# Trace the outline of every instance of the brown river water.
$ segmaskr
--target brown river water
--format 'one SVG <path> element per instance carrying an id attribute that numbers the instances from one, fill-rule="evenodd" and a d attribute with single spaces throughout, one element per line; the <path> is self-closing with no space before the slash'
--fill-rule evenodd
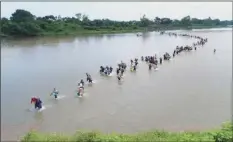
<path id="1" fill-rule="evenodd" d="M 98 72 L 101 65 L 112 65 L 115 71 L 116 64 L 122 60 L 128 63 L 130 58 L 139 57 L 142 55 L 162 55 L 165 51 L 171 54 L 177 45 L 189 45 L 197 40 L 184 37 L 171 37 L 154 32 L 146 33 L 139 37 L 134 34 L 122 34 L 94 36 L 60 37 L 55 37 L 37 38 L 9 41 L 3 41 L 1 47 L 1 124 L 2 140 L 13 140 L 17 139 L 31 129 L 33 129 L 43 132 L 60 132 L 71 134 L 78 130 L 95 130 L 106 132 L 132 133 L 157 129 L 173 131 L 192 130 L 205 130 L 217 127 L 223 122 L 231 119 L 232 115 L 232 90 L 232 29 L 203 29 L 205 30 L 183 31 L 174 31 L 172 32 L 186 33 L 208 38 L 208 42 L 204 47 L 200 47 L 197 51 L 182 53 L 171 61 L 165 62 L 160 66 L 158 71 L 149 71 L 147 63 L 139 62 L 139 68 L 136 73 L 126 71 L 124 79 L 121 83 L 118 83 L 116 76 L 108 77 L 101 77 Z M 75 91 L 77 88 L 77 81 L 84 79 L 86 71 L 91 74 L 96 83 L 91 86 L 85 88 L 86 93 L 83 98 L 75 98 Z M 31 96 L 40 96 L 46 108 L 43 112 L 34 112 L 26 111 L 31 107 L 30 100 Z M 49 95 L 55 86 L 65 97 L 59 100 L 55 100 Z M 213 55 L 214 48 L 218 51 Z"/>

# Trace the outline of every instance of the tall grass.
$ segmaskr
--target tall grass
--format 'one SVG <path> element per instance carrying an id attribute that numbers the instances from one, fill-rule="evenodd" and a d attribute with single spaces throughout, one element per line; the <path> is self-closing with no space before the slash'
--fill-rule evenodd
<path id="1" fill-rule="evenodd" d="M 28 133 L 23 137 L 21 141 L 24 142 L 42 141 L 45 142 L 71 142 L 69 141 L 78 142 L 131 142 L 129 141 L 136 142 L 143 142 L 170 141 L 174 141 L 197 142 L 197 141 L 202 142 L 206 141 L 211 142 L 232 142 L 233 140 L 233 124 L 229 122 L 223 124 L 221 128 L 209 131 L 201 132 L 175 132 L 157 131 L 157 130 L 149 132 L 139 133 L 131 135 L 127 134 L 115 134 L 117 133 L 109 134 L 105 134 L 98 132 L 83 132 L 79 131 L 74 134 L 75 135 L 70 136 L 59 134 L 53 133 L 55 134 L 45 134 L 34 131 L 32 131 Z"/>

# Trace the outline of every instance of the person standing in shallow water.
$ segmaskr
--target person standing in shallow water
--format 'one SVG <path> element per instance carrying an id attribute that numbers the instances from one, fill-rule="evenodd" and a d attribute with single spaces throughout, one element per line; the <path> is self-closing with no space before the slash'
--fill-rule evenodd
<path id="1" fill-rule="evenodd" d="M 173 54 L 173 58 L 175 56 L 176 52 L 176 50 L 174 50 Z"/>
<path id="2" fill-rule="evenodd" d="M 162 57 L 160 57 L 160 64 L 162 64 Z"/>
<path id="3" fill-rule="evenodd" d="M 214 54 L 216 51 L 216 49 L 214 49 Z"/>
<path id="4" fill-rule="evenodd" d="M 150 62 L 149 65 L 149 70 L 151 70 L 152 66 Z"/>

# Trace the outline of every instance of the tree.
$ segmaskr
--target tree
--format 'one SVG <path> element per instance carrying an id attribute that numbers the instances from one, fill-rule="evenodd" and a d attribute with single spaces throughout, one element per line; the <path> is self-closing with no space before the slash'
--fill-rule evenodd
<path id="1" fill-rule="evenodd" d="M 90 21 L 88 17 L 88 15 L 83 14 L 82 17 L 82 24 L 85 25 L 89 25 L 89 21 Z"/>
<path id="2" fill-rule="evenodd" d="M 192 18 L 191 21 L 192 24 L 203 24 L 203 20 L 195 18 Z"/>
<path id="3" fill-rule="evenodd" d="M 140 18 L 140 20 L 142 27 L 146 27 L 149 26 L 150 22 L 150 21 L 147 17 L 146 19 L 146 15 L 144 13 L 143 17 Z"/>
<path id="4" fill-rule="evenodd" d="M 90 20 L 88 16 L 84 14 L 78 13 L 73 17 L 64 17 L 52 15 L 48 15 L 43 17 L 36 17 L 28 11 L 20 9 L 17 9 L 12 15 L 9 19 L 5 18 L 1 18 L 0 24 L 2 33 L 0 35 L 24 36 L 33 36 L 50 33 L 52 34 L 63 33 L 61 34 L 72 32 L 79 32 L 74 30 L 87 30 L 98 31 L 107 29 L 109 30 L 130 30 L 137 29 L 141 27 L 147 27 L 147 29 L 160 28 L 164 28 L 170 26 L 188 27 L 192 25 L 222 25 L 224 26 L 232 24 L 233 22 L 232 20 L 227 20 L 221 21 L 218 19 L 211 19 L 210 17 L 205 19 L 192 18 L 189 16 L 184 17 L 180 20 L 172 20 L 169 18 L 162 18 L 156 17 L 152 20 L 148 19 L 145 14 L 139 20 L 129 21 L 118 21 L 107 19 L 98 19 Z"/>
<path id="5" fill-rule="evenodd" d="M 20 29 L 21 29 L 20 33 L 23 35 L 31 36 L 35 36 L 38 35 L 41 31 L 40 27 L 36 24 L 31 22 L 23 22 L 25 23 L 20 23 Z"/>
<path id="6" fill-rule="evenodd" d="M 77 13 L 76 15 L 75 13 L 76 18 L 80 21 L 82 17 L 82 14 L 81 13 Z"/>
<path id="7" fill-rule="evenodd" d="M 187 17 L 183 17 L 181 20 L 181 24 L 185 26 L 191 26 L 191 20 L 190 22 L 191 17 L 189 16 L 185 16 Z"/>
<path id="8" fill-rule="evenodd" d="M 1 17 L 0 24 L 1 26 L 9 23 L 9 20 L 7 18 L 3 17 L 2 19 Z"/>
<path id="9" fill-rule="evenodd" d="M 213 25 L 212 24 L 212 19 L 209 17 L 205 19 L 203 19 L 203 24 L 207 26 Z"/>
<path id="10" fill-rule="evenodd" d="M 161 20 L 159 17 L 155 17 L 154 21 L 155 23 L 156 24 L 160 24 Z"/>
<path id="11" fill-rule="evenodd" d="M 214 25 L 219 25 L 220 24 L 220 20 L 218 19 L 213 19 L 212 21 Z"/>
<path id="12" fill-rule="evenodd" d="M 163 18 L 160 20 L 160 24 L 168 25 L 172 23 L 172 20 L 169 18 Z"/>
<path id="13" fill-rule="evenodd" d="M 12 35 L 16 36 L 20 35 L 22 30 L 20 26 L 18 24 L 14 23 L 9 23 L 7 26 L 5 25 L 2 26 L 1 29 L 4 34 L 8 35 Z"/>
<path id="14" fill-rule="evenodd" d="M 180 21 L 176 19 L 175 18 L 172 22 L 173 25 L 176 26 L 180 26 Z"/>
<path id="15" fill-rule="evenodd" d="M 82 17 L 82 21 L 85 22 L 85 21 L 89 21 L 88 15 L 83 14 Z"/>
<path id="16" fill-rule="evenodd" d="M 57 19 L 52 15 L 46 15 L 48 16 L 44 16 L 43 19 L 47 21 L 55 21 Z"/>
<path id="17" fill-rule="evenodd" d="M 25 10 L 19 9 L 17 9 L 12 15 L 10 18 L 13 22 L 20 22 L 29 21 L 33 21 L 35 16 L 33 15 L 29 12 Z"/>

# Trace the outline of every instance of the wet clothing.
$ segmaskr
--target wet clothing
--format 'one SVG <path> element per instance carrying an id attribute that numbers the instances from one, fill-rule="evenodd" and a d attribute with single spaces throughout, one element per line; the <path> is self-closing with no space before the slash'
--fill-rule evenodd
<path id="1" fill-rule="evenodd" d="M 162 58 L 160 58 L 160 64 L 162 64 Z"/>
<path id="2" fill-rule="evenodd" d="M 86 72 L 87 80 L 88 82 L 91 78 L 91 75 L 87 73 Z"/>
<path id="3" fill-rule="evenodd" d="M 38 98 L 35 97 L 31 98 L 31 103 L 36 103 L 34 105 L 35 109 L 41 109 L 42 107 L 42 101 Z"/>
<path id="4" fill-rule="evenodd" d="M 80 86 L 78 89 L 77 95 L 80 96 L 81 96 L 84 90 L 83 86 Z"/>
<path id="5" fill-rule="evenodd" d="M 122 80 L 121 79 L 121 76 L 117 76 L 118 81 Z"/>
<path id="6" fill-rule="evenodd" d="M 103 73 L 104 71 L 104 67 L 101 66 L 100 68 L 100 72 Z"/>
<path id="7" fill-rule="evenodd" d="M 83 87 L 84 86 L 84 82 L 85 81 L 81 80 L 80 83 Z"/>
<path id="8" fill-rule="evenodd" d="M 38 98 L 35 104 L 35 109 L 41 109 L 42 107 L 42 101 L 39 99 Z"/>
<path id="9" fill-rule="evenodd" d="M 106 76 L 108 73 L 108 69 L 106 67 L 104 72 Z"/>
<path id="10" fill-rule="evenodd" d="M 87 81 L 90 83 L 92 83 L 92 79 L 89 77 L 88 76 Z"/>
<path id="11" fill-rule="evenodd" d="M 111 66 L 109 69 L 109 73 L 111 74 L 113 69 Z"/>
<path id="12" fill-rule="evenodd" d="M 123 75 L 124 71 L 123 67 L 121 70 L 121 74 Z"/>
<path id="13" fill-rule="evenodd" d="M 157 66 L 158 62 L 157 58 L 155 61 L 155 65 Z"/>
<path id="14" fill-rule="evenodd" d="M 50 94 L 53 95 L 56 99 L 59 93 L 58 90 L 54 89 L 54 91 Z"/>
<path id="15" fill-rule="evenodd" d="M 84 90 L 84 84 L 80 83 L 78 85 L 78 89 L 81 88 Z"/>
<path id="16" fill-rule="evenodd" d="M 117 75 L 119 74 L 120 70 L 121 69 L 117 69 L 116 71 Z"/>
<path id="17" fill-rule="evenodd" d="M 137 65 L 133 66 L 133 70 L 136 71 L 136 66 Z"/>
<path id="18" fill-rule="evenodd" d="M 152 66 L 153 65 L 149 64 L 149 70 L 151 70 Z"/>
<path id="19" fill-rule="evenodd" d="M 91 83 L 92 83 L 92 79 L 90 74 L 86 73 L 87 79 L 88 82 Z"/>

